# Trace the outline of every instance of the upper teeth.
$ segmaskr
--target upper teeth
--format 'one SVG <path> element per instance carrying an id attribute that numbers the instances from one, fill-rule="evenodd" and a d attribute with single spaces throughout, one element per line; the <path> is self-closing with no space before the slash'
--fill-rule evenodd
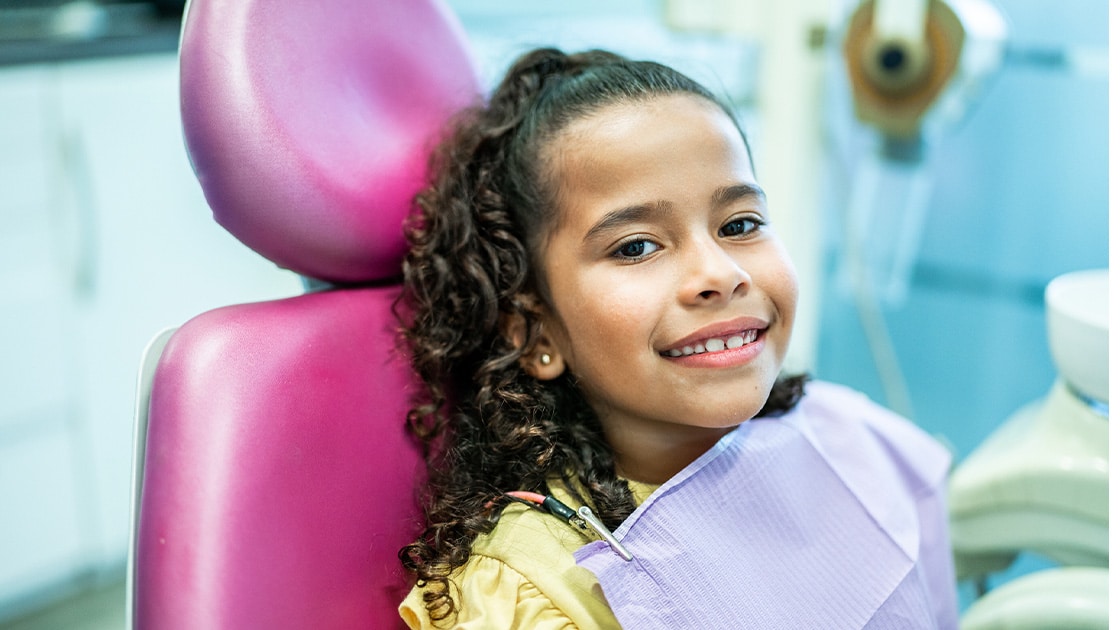
<path id="1" fill-rule="evenodd" d="M 717 352 L 722 350 L 738 348 L 757 339 L 758 329 L 754 329 L 731 335 L 725 338 L 717 337 L 710 338 L 704 341 L 690 344 L 669 350 L 667 354 L 672 357 L 686 356 L 708 352 Z"/>

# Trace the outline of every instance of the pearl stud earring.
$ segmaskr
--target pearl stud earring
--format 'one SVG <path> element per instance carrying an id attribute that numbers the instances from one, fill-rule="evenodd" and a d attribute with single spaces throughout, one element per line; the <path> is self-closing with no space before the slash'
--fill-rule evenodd
<path id="1" fill-rule="evenodd" d="M 539 360 L 541 364 L 547 366 L 551 364 L 552 360 L 551 354 L 546 353 L 542 353 Z"/>

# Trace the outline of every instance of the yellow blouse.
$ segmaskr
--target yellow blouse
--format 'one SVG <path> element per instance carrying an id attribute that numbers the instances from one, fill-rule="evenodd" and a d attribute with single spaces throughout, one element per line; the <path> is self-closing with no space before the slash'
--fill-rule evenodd
<path id="1" fill-rule="evenodd" d="M 525 629 L 554 630 L 575 628 L 621 630 L 592 572 L 576 566 L 572 553 L 595 538 L 592 534 L 578 531 L 555 517 L 519 504 L 514 504 L 505 508 L 493 531 L 476 539 L 468 562 L 452 575 L 452 590 L 459 612 L 453 624 L 449 621 L 433 624 L 430 620 L 422 598 L 423 590 L 415 586 L 399 608 L 400 615 L 411 629 Z M 639 505 L 656 489 L 656 485 L 630 482 L 630 487 Z M 550 487 L 555 497 L 573 507 L 577 507 L 575 500 L 560 488 Z"/>

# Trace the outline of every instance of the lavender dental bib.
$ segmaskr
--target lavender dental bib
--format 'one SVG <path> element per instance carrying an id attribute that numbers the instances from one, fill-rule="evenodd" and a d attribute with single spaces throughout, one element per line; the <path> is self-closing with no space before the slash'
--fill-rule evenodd
<path id="1" fill-rule="evenodd" d="M 844 628 L 907 629 L 956 627 L 955 587 L 941 491 L 950 460 L 945 450 L 922 431 L 849 389 L 820 382 L 811 384 L 797 408 L 782 416 L 753 420 L 724 437 L 712 449 L 663 485 L 614 532 L 635 558 L 627 563 L 602 542 L 591 543 L 575 552 L 577 563 L 595 573 L 613 610 L 623 628 Z"/>

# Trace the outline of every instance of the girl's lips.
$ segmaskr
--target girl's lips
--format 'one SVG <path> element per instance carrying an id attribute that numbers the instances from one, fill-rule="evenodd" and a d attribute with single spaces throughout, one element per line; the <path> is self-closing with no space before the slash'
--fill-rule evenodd
<path id="1" fill-rule="evenodd" d="M 726 347 L 721 350 L 706 350 L 700 353 L 682 354 L 678 356 L 668 353 L 661 353 L 662 357 L 684 367 L 724 368 L 737 366 L 749 363 L 762 353 L 765 346 L 765 330 L 754 329 L 752 332 L 756 333 L 754 340 L 737 347 Z"/>
<path id="2" fill-rule="evenodd" d="M 676 357 L 735 349 L 755 341 L 761 332 L 758 328 L 734 333 L 725 337 L 714 337 L 706 339 L 701 343 L 689 344 L 660 353 L 664 356 Z"/>
<path id="3" fill-rule="evenodd" d="M 673 343 L 659 354 L 668 357 L 678 357 L 737 348 L 752 342 L 765 331 L 768 325 L 765 321 L 752 317 L 741 317 L 736 319 L 708 325 Z"/>

